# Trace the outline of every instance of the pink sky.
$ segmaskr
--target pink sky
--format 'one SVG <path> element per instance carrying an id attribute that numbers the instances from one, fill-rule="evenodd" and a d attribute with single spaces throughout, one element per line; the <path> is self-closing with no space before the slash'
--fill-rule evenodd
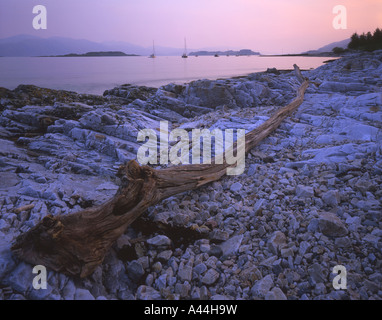
<path id="1" fill-rule="evenodd" d="M 224 0 L 16 0 L 0 0 L 0 38 L 21 34 L 31 34 L 44 37 L 57 36 L 88 39 L 94 41 L 124 41 L 143 46 L 149 47 L 154 39 L 157 46 L 182 47 L 184 37 L 186 37 L 189 48 L 198 49 L 208 47 L 218 47 L 222 49 L 247 48 L 264 53 L 294 53 L 318 48 L 332 42 L 348 38 L 355 32 L 361 33 L 374 30 L 378 27 L 382 28 L 382 0 Z M 36 31 L 32 27 L 32 7 L 39 4 L 46 6 L 48 13 L 48 29 Z M 347 9 L 347 30 L 335 30 L 331 24 L 335 16 L 332 12 L 335 5 L 344 5 Z"/>

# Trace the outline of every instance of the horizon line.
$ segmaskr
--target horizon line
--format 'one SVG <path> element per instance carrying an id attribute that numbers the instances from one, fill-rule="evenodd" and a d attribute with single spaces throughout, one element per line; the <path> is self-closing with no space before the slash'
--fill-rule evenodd
<path id="1" fill-rule="evenodd" d="M 231 51 L 247 50 L 251 50 L 255 52 L 258 52 L 263 55 L 278 55 L 299 54 L 303 54 L 312 51 L 317 51 L 321 48 L 334 43 L 351 39 L 349 38 L 344 39 L 328 43 L 319 48 L 315 49 L 310 49 L 300 52 L 291 52 L 287 53 L 281 48 L 278 52 L 272 51 L 262 51 L 258 49 L 254 50 L 250 48 L 243 48 L 235 47 L 231 49 L 221 49 L 228 47 L 223 45 L 219 46 L 206 47 L 195 49 L 188 49 L 189 52 L 196 51 L 212 51 L 212 50 L 224 52 Z M 14 35 L 0 38 L 0 41 L 3 40 L 20 37 L 28 37 L 48 40 L 51 39 L 68 39 L 76 41 L 85 41 L 98 44 L 116 43 L 120 43 L 127 44 L 141 48 L 147 50 L 152 49 L 152 45 L 147 47 L 129 42 L 126 40 L 111 40 L 97 41 L 91 40 L 84 38 L 74 38 L 62 36 L 50 36 L 46 37 L 29 34 L 25 33 Z M 157 41 L 155 47 L 158 48 L 177 50 L 184 50 L 184 48 L 179 47 L 163 46 L 157 45 Z M 163 56 L 169 56 L 167 55 L 162 55 Z"/>

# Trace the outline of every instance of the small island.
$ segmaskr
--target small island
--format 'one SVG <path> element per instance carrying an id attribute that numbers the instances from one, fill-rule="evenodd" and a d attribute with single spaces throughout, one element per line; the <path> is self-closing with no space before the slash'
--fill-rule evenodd
<path id="1" fill-rule="evenodd" d="M 123 52 L 119 51 L 109 51 L 103 52 L 105 51 L 102 51 L 98 52 L 90 52 L 83 54 L 78 54 L 72 53 L 64 55 L 60 55 L 48 56 L 48 57 L 112 57 L 131 56 L 138 56 L 140 55 L 132 54 L 127 54 Z M 47 57 L 47 56 L 43 56 L 46 57 Z"/>
<path id="2" fill-rule="evenodd" d="M 260 55 L 260 53 L 259 52 L 255 52 L 249 49 L 241 49 L 243 50 L 236 51 L 232 50 L 224 51 L 200 51 L 192 52 L 188 55 L 193 56 L 243 56 Z"/>

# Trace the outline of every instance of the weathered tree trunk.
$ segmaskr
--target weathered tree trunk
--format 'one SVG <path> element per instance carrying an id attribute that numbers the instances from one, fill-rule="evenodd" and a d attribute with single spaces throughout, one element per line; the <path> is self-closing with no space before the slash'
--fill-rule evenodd
<path id="1" fill-rule="evenodd" d="M 159 170 L 146 166 L 140 166 L 136 161 L 131 161 L 125 166 L 121 167 L 118 174 L 122 179 L 122 184 L 114 197 L 102 205 L 84 210 L 73 214 L 60 216 L 47 216 L 37 225 L 17 238 L 12 248 L 16 256 L 25 261 L 35 265 L 40 264 L 52 270 L 70 275 L 77 275 L 85 277 L 91 274 L 97 266 L 101 264 L 105 255 L 112 245 L 125 231 L 128 226 L 151 206 L 170 196 L 194 189 L 221 178 L 226 172 L 229 164 L 193 165 L 186 165 Z M 268 121 L 246 135 L 245 153 L 249 151 L 276 129 L 284 119 L 294 112 L 303 101 L 305 91 L 309 84 L 308 80 L 303 78 L 296 65 L 296 74 L 301 84 L 297 94 L 297 98 L 274 114 Z"/>

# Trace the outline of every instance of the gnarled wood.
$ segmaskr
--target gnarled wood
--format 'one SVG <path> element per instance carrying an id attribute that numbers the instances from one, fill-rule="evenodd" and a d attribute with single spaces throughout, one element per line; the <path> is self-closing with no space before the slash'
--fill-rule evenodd
<path id="1" fill-rule="evenodd" d="M 91 274 L 98 265 L 102 263 L 105 255 L 114 242 L 123 234 L 128 226 L 151 206 L 155 205 L 162 200 L 176 194 L 195 189 L 206 184 L 217 180 L 226 174 L 226 169 L 230 166 L 226 163 L 205 165 L 186 165 L 159 170 L 146 166 L 140 166 L 136 161 L 131 161 L 125 166 L 121 167 L 118 174 L 122 179 L 122 184 L 114 197 L 102 205 L 84 210 L 73 214 L 54 217 L 50 215 L 46 217 L 36 226 L 17 238 L 12 248 L 16 256 L 34 265 L 41 264 L 52 270 L 70 275 L 77 275 L 85 277 Z M 297 67 L 296 69 L 298 77 L 303 80 L 295 99 L 288 105 L 277 112 L 266 122 L 246 135 L 245 153 L 247 153 L 275 130 L 285 118 L 295 111 L 303 101 L 305 91 L 309 84 L 308 79 L 303 79 Z"/>

